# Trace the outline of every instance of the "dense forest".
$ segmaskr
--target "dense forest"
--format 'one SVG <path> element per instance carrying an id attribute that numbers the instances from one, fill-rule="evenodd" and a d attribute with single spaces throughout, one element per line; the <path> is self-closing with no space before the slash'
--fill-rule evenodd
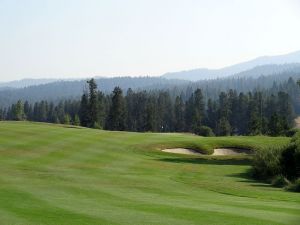
<path id="1" fill-rule="evenodd" d="M 230 89 L 245 93 L 250 92 L 261 91 L 267 90 L 276 95 L 279 91 L 287 92 L 291 98 L 296 112 L 300 114 L 300 90 L 293 81 L 288 81 L 289 76 L 294 80 L 300 79 L 300 66 L 298 70 L 286 72 L 276 73 L 266 76 L 256 74 L 255 78 L 244 74 L 243 78 L 234 76 L 220 79 L 203 80 L 195 82 L 180 80 L 171 80 L 160 77 L 126 77 L 104 78 L 99 78 L 95 79 L 98 87 L 105 95 L 109 95 L 117 85 L 125 92 L 130 88 L 135 92 L 144 90 L 148 92 L 155 91 L 168 91 L 170 96 L 174 101 L 177 96 L 182 95 L 185 102 L 197 88 L 201 89 L 205 99 L 218 99 L 220 92 L 228 92 Z M 86 80 L 78 81 L 61 81 L 45 84 L 16 89 L 4 90 L 0 91 L 0 107 L 7 108 L 19 100 L 28 101 L 31 105 L 39 101 L 46 100 L 52 102 L 56 105 L 62 100 L 71 100 L 69 99 L 79 100 L 86 85 Z"/>
<path id="2" fill-rule="evenodd" d="M 182 92 L 175 96 L 173 92 L 160 90 L 136 91 L 129 88 L 125 94 L 120 87 L 115 87 L 112 93 L 106 94 L 98 90 L 96 81 L 92 79 L 87 82 L 87 87 L 80 100 L 66 100 L 56 103 L 43 100 L 32 104 L 27 101 L 23 102 L 20 100 L 8 107 L 0 110 L 0 119 L 5 120 L 23 120 L 80 125 L 85 127 L 98 128 L 110 130 L 121 130 L 144 132 L 148 131 L 159 132 L 192 132 L 200 135 L 209 136 L 216 135 L 220 136 L 227 135 L 251 135 L 266 134 L 275 136 L 284 134 L 293 126 L 294 112 L 293 102 L 291 96 L 282 90 L 298 90 L 297 85 L 292 78 L 279 86 L 274 85 L 269 89 L 264 89 L 246 92 L 240 92 L 236 90 L 221 91 L 216 98 L 210 98 L 204 95 L 203 88 L 187 89 L 192 93 Z"/>

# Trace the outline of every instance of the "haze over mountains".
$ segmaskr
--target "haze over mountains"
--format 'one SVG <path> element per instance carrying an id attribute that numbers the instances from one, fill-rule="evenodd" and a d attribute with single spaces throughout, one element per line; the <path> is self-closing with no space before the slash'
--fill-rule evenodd
<path id="1" fill-rule="evenodd" d="M 189 91 L 190 88 L 200 88 L 204 90 L 207 95 L 217 96 L 219 91 L 224 91 L 232 88 L 238 91 L 249 91 L 258 88 L 270 88 L 275 80 L 279 84 L 286 81 L 291 77 L 296 81 L 300 78 L 300 51 L 285 55 L 269 57 L 260 57 L 253 60 L 217 70 L 200 69 L 175 73 L 171 73 L 158 77 L 118 77 L 104 78 L 95 77 L 97 83 L 100 90 L 105 93 L 110 93 L 116 85 L 120 87 L 125 91 L 129 88 L 136 90 L 172 90 L 178 94 Z M 79 98 L 86 88 L 86 79 L 77 80 L 39 79 L 27 79 L 3 83 L 0 83 L 0 107 L 6 107 L 20 99 L 26 101 L 33 102 L 43 100 L 50 100 L 57 101 L 63 99 L 70 99 Z"/>
<path id="2" fill-rule="evenodd" d="M 39 85 L 54 82 L 58 80 L 56 79 L 24 79 L 20 80 L 12 81 L 0 83 L 0 89 L 13 88 L 22 88 L 30 86 Z"/>
<path id="3" fill-rule="evenodd" d="M 255 59 L 245 62 L 226 67 L 219 69 L 211 69 L 203 68 L 184 71 L 179 72 L 167 73 L 162 76 L 166 78 L 178 79 L 182 79 L 194 81 L 206 79 L 210 79 L 221 78 L 233 75 L 236 75 L 245 71 L 258 67 L 255 71 L 256 76 L 259 75 L 268 75 L 273 73 L 277 68 L 277 72 L 282 72 L 287 71 L 292 68 L 299 65 L 296 64 L 300 63 L 300 51 L 296 51 L 288 54 L 275 56 L 267 56 L 259 57 Z M 266 67 L 260 67 L 263 65 L 269 65 L 269 70 L 266 70 Z M 285 64 L 293 64 L 291 65 L 283 65 Z M 275 65 L 280 65 L 282 66 L 273 66 Z M 270 68 L 272 67 L 277 67 L 275 68 Z"/>
<path id="4" fill-rule="evenodd" d="M 258 77 L 262 75 L 267 76 L 276 73 L 290 72 L 297 71 L 300 66 L 300 51 L 296 51 L 288 54 L 283 55 L 271 56 L 263 56 L 246 62 L 240 63 L 230 66 L 219 69 L 208 69 L 204 68 L 189 70 L 178 72 L 173 72 L 167 73 L 161 76 L 162 78 L 171 79 L 175 79 L 192 81 L 196 81 L 200 80 L 222 78 L 231 76 L 238 77 Z M 44 84 L 51 83 L 59 81 L 63 81 L 86 80 L 84 79 L 25 79 L 21 80 L 0 83 L 0 90 L 12 88 L 22 88 L 31 86 Z M 96 78 L 101 80 L 103 77 Z M 113 78 L 105 78 L 108 79 L 115 79 Z"/>

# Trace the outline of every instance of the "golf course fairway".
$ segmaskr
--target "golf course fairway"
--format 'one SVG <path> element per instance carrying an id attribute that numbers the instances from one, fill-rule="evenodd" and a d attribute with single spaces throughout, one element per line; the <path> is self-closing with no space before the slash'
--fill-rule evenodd
<path id="1" fill-rule="evenodd" d="M 169 134 L 113 132 L 59 125 L 23 122 L 0 122 L 0 225 L 68 225 L 117 224 L 140 225 L 146 224 L 169 225 L 201 224 L 205 225 L 216 224 L 248 225 L 253 224 L 300 224 L 300 194 L 287 191 L 253 180 L 249 174 L 251 166 L 251 156 L 204 156 L 176 154 L 159 151 L 168 148 L 183 148 L 194 149 L 210 154 L 213 148 L 234 147 L 263 151 L 265 147 L 285 145 L 289 142 L 289 138 L 279 137 L 219 137 L 207 138 L 186 134 Z"/>

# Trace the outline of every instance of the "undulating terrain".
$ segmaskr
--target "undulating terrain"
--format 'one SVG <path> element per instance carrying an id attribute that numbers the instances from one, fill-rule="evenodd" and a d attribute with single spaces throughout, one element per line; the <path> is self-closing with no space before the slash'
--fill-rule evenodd
<path id="1" fill-rule="evenodd" d="M 7 225 L 25 224 L 30 225 L 45 224 L 49 225 L 92 224 L 162 224 L 166 225 L 207 224 L 300 224 L 300 193 L 288 192 L 251 179 L 249 173 L 251 156 L 221 156 L 223 157 L 181 155 L 163 152 L 159 149 L 174 147 L 191 148 L 209 152 L 216 147 L 239 147 L 262 151 L 268 146 L 273 145 L 280 146 L 288 143 L 289 138 L 279 137 L 229 137 L 205 138 L 187 134 L 168 134 L 112 132 L 67 126 L 22 122 L 0 122 L 0 224 Z"/>

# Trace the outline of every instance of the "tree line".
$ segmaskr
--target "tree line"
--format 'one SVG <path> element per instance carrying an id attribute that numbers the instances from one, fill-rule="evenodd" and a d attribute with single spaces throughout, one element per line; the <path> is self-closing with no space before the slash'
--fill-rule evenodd
<path id="1" fill-rule="evenodd" d="M 0 119 L 5 120 L 22 120 L 79 125 L 86 127 L 112 130 L 146 132 L 146 131 L 159 132 L 192 132 L 200 135 L 209 136 L 215 135 L 219 136 L 232 135 L 258 135 L 263 134 L 276 136 L 283 135 L 293 126 L 294 112 L 293 105 L 289 94 L 282 91 L 274 93 L 267 90 L 255 91 L 245 93 L 236 91 L 231 89 L 220 93 L 217 98 L 208 98 L 203 94 L 203 90 L 198 88 L 187 98 L 185 93 L 182 92 L 176 96 L 171 96 L 170 92 L 161 90 L 135 91 L 129 88 L 125 95 L 120 87 L 115 87 L 112 93 L 105 94 L 97 89 L 97 84 L 93 78 L 87 82 L 87 87 L 80 100 L 69 100 L 61 101 L 56 104 L 46 101 L 41 101 L 31 104 L 27 101 L 24 103 L 20 100 L 9 108 L 0 110 Z"/>
<path id="2" fill-rule="evenodd" d="M 140 91 L 144 90 L 149 91 L 168 91 L 173 101 L 175 100 L 176 96 L 181 95 L 184 101 L 186 101 L 196 89 L 200 88 L 206 100 L 207 99 L 218 99 L 220 92 L 226 92 L 231 89 L 235 90 L 239 93 L 242 92 L 246 93 L 250 91 L 267 90 L 271 93 L 276 94 L 280 91 L 287 92 L 291 98 L 296 112 L 300 114 L 300 89 L 294 81 L 300 79 L 300 68 L 294 71 L 279 72 L 275 72 L 269 76 L 261 76 L 259 72 L 257 72 L 255 77 L 248 77 L 245 73 L 246 77 L 237 77 L 233 76 L 224 78 L 217 79 L 201 80 L 196 82 L 192 82 L 180 80 L 173 80 L 165 79 L 162 77 L 131 77 L 97 78 L 95 80 L 100 90 L 106 95 L 111 93 L 114 89 L 114 87 L 118 86 L 123 90 L 128 90 L 129 87 L 134 91 Z M 86 82 L 84 79 L 79 81 L 59 81 L 42 85 L 30 86 L 25 88 L 11 89 L 0 89 L 0 106 L 7 108 L 20 99 L 24 102 L 27 101 L 31 104 L 44 100 L 51 101 L 56 105 L 62 100 L 75 99 L 79 100 Z"/>

